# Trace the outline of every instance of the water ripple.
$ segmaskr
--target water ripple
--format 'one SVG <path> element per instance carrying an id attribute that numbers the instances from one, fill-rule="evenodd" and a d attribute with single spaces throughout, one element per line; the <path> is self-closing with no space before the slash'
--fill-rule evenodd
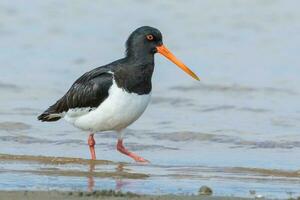
<path id="1" fill-rule="evenodd" d="M 199 91 L 215 92 L 234 93 L 253 93 L 257 92 L 271 94 L 277 94 L 275 93 L 283 94 L 296 95 L 299 93 L 289 89 L 284 89 L 272 87 L 262 87 L 258 88 L 254 87 L 244 86 L 236 84 L 228 85 L 208 84 L 200 83 L 200 84 L 188 86 L 179 86 L 171 87 L 170 89 L 178 91 L 184 91 L 182 92 L 191 91 L 195 91 L 201 90 Z"/>

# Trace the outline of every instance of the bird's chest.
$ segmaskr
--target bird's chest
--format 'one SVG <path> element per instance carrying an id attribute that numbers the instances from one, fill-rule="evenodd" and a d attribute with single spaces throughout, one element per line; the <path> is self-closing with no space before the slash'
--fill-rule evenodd
<path id="1" fill-rule="evenodd" d="M 124 89 L 120 88 L 116 85 L 113 85 L 110 91 L 110 94 L 107 103 L 110 108 L 108 109 L 112 110 L 116 117 L 120 119 L 124 119 L 126 118 L 131 120 L 134 119 L 134 120 L 142 114 L 147 106 L 150 100 L 150 93 L 148 94 L 141 94 L 141 95 L 134 93 L 130 93 L 128 92 Z"/>

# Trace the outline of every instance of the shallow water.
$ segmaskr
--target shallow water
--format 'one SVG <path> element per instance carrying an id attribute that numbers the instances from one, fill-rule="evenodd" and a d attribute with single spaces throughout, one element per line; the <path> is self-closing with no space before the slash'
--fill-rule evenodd
<path id="1" fill-rule="evenodd" d="M 165 44 L 201 77 L 201 83 L 195 82 L 171 63 L 160 56 L 156 55 L 156 66 L 153 81 L 153 97 L 150 105 L 142 117 L 127 130 L 125 144 L 152 162 L 149 166 L 127 164 L 131 172 L 149 174 L 148 178 L 132 179 L 122 178 L 122 190 L 159 194 L 164 193 L 196 193 L 200 185 L 210 185 L 217 195 L 230 195 L 249 196 L 250 189 L 268 197 L 286 197 L 290 195 L 299 195 L 300 177 L 289 177 L 273 178 L 274 174 L 263 175 L 266 179 L 254 176 L 252 171 L 248 171 L 229 177 L 225 169 L 239 167 L 291 171 L 299 171 L 300 139 L 300 116 L 299 99 L 300 95 L 299 60 L 298 51 L 300 44 L 299 1 L 256 1 L 242 2 L 230 0 L 220 2 L 208 1 L 171 1 L 167 2 L 153 1 L 146 3 L 116 0 L 108 3 L 100 1 L 96 2 L 41 1 L 32 3 L 5 1 L 0 1 L 0 57 L 1 63 L 0 94 L 0 153 L 14 155 L 34 155 L 88 158 L 89 152 L 86 144 L 87 134 L 76 129 L 65 122 L 51 123 L 41 123 L 36 120 L 36 116 L 63 95 L 75 79 L 83 73 L 93 68 L 109 62 L 122 56 L 126 38 L 131 31 L 142 25 L 150 25 L 158 28 L 163 32 Z M 30 162 L 0 162 L 0 189 L 87 189 L 87 178 L 57 174 L 44 175 L 33 171 L 42 167 L 53 168 L 51 164 L 34 165 Z M 116 134 L 111 132 L 96 134 L 98 159 L 115 162 L 105 170 L 114 170 L 120 161 L 132 162 L 115 151 Z M 94 188 L 115 188 L 117 184 L 114 177 L 94 177 Z M 85 165 L 70 164 L 55 171 L 72 169 L 89 170 Z"/>

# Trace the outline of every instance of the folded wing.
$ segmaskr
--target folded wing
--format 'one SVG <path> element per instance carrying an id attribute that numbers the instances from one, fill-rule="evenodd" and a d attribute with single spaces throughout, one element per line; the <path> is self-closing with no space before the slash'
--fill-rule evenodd
<path id="1" fill-rule="evenodd" d="M 44 121 L 56 121 L 63 117 L 65 113 L 71 109 L 84 108 L 90 108 L 92 109 L 98 107 L 108 96 L 109 89 L 113 82 L 113 74 L 109 70 L 109 68 L 105 67 L 100 67 L 86 73 L 78 79 L 75 82 L 64 96 L 51 106 L 38 117 L 39 120 Z"/>

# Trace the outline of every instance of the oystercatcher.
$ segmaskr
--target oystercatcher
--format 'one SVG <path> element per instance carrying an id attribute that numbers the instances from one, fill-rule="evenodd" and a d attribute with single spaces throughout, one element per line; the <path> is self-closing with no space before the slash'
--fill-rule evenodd
<path id="1" fill-rule="evenodd" d="M 127 40 L 126 45 L 126 56 L 123 58 L 106 65 L 96 68 L 84 74 L 76 80 L 64 96 L 51 106 L 38 117 L 39 120 L 51 122 L 56 121 L 62 118 L 79 128 L 85 131 L 89 131 L 88 143 L 90 150 L 92 160 L 96 159 L 94 145 L 95 147 L 94 133 L 105 131 L 114 131 L 118 132 L 117 150 L 139 162 L 148 162 L 147 160 L 128 150 L 123 146 L 123 139 L 122 130 L 138 119 L 144 111 L 149 103 L 151 94 L 151 80 L 154 68 L 154 54 L 158 52 L 170 60 L 195 79 L 200 80 L 195 73 L 194 73 L 180 61 L 163 45 L 161 32 L 155 28 L 147 26 L 143 26 L 133 31 Z"/>

